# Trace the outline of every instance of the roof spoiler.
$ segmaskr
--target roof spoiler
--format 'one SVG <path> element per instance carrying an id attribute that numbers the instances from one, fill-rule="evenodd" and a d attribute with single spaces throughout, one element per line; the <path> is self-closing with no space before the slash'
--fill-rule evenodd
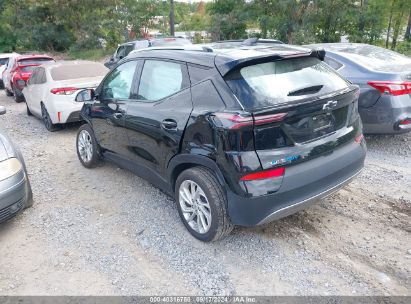
<path id="1" fill-rule="evenodd" d="M 326 51 L 322 48 L 314 48 L 313 50 L 312 48 L 311 56 L 316 57 L 320 60 L 323 61 L 324 61 L 325 55 L 326 55 Z"/>

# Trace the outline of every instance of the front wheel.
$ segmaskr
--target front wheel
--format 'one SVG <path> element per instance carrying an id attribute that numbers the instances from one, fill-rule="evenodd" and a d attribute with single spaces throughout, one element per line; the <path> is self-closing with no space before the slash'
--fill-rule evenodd
<path id="1" fill-rule="evenodd" d="M 232 231 L 233 227 L 227 214 L 227 199 L 222 187 L 212 172 L 206 168 L 200 167 L 195 167 L 182 172 L 177 179 L 175 193 L 179 214 L 185 226 L 193 236 L 200 240 L 205 242 L 214 241 L 221 239 L 227 235 Z"/>
<path id="2" fill-rule="evenodd" d="M 95 167 L 99 164 L 101 160 L 100 153 L 100 149 L 96 139 L 95 138 L 93 130 L 89 124 L 85 124 L 80 127 L 77 135 L 76 146 L 77 154 L 79 159 L 83 166 L 87 168 L 91 168 Z"/>

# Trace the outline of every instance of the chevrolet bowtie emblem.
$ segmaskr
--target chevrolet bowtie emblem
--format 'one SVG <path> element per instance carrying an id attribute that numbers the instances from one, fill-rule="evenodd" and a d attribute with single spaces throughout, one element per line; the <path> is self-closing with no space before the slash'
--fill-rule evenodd
<path id="1" fill-rule="evenodd" d="M 337 101 L 329 101 L 325 104 L 324 104 L 322 109 L 325 110 L 330 110 L 336 107 L 338 103 Z"/>

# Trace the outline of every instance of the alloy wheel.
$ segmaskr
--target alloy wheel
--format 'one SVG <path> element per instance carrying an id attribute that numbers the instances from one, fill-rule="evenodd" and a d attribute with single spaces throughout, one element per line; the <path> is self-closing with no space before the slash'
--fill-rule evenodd
<path id="1" fill-rule="evenodd" d="M 82 130 L 79 135 L 78 138 L 78 148 L 79 154 L 83 162 L 86 163 L 90 162 L 93 152 L 93 145 L 91 136 L 88 131 L 84 130 Z"/>
<path id="2" fill-rule="evenodd" d="M 203 234 L 207 233 L 211 226 L 212 221 L 211 208 L 205 193 L 199 185 L 193 181 L 189 180 L 186 180 L 181 183 L 179 190 L 179 202 L 183 216 L 186 221 L 190 227 L 198 233 Z"/>

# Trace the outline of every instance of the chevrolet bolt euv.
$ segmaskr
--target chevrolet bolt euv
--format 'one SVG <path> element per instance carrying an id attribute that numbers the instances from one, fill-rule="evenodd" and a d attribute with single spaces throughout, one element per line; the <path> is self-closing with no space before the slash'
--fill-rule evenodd
<path id="1" fill-rule="evenodd" d="M 230 233 L 234 225 L 249 226 L 260 225 L 291 214 L 332 193 L 352 180 L 362 169 L 366 152 L 358 110 L 359 87 L 351 84 L 323 62 L 324 52 L 281 44 L 247 45 L 237 47 L 215 49 L 202 47 L 186 49 L 149 49 L 134 53 L 117 64 L 108 74 L 96 90 L 84 90 L 78 94 L 77 99 L 85 102 L 81 114 L 86 123 L 79 129 L 77 139 L 77 152 L 81 163 L 88 168 L 96 166 L 101 159 L 109 160 L 140 175 L 175 198 L 181 220 L 192 235 L 203 241 L 217 240 Z"/>

